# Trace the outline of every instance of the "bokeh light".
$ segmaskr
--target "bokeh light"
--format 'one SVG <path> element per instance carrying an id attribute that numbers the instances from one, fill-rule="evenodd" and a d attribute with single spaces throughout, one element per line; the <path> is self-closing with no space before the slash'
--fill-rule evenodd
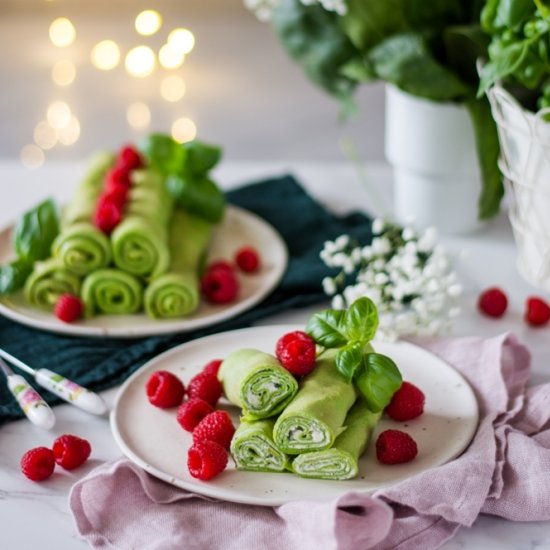
<path id="1" fill-rule="evenodd" d="M 174 49 L 169 43 L 163 45 L 159 51 L 159 62 L 161 66 L 167 69 L 173 69 L 177 68 L 181 66 L 185 58 L 184 54 Z"/>
<path id="2" fill-rule="evenodd" d="M 38 168 L 44 164 L 45 158 L 44 152 L 41 148 L 34 144 L 30 144 L 23 147 L 20 152 L 20 159 L 23 165 L 28 168 L 33 169 Z"/>
<path id="3" fill-rule="evenodd" d="M 149 46 L 139 46 L 130 50 L 126 55 L 125 62 L 126 69 L 131 76 L 140 77 L 145 77 L 149 75 L 153 72 L 155 65 L 155 55 Z"/>
<path id="4" fill-rule="evenodd" d="M 161 82 L 160 87 L 160 93 L 163 99 L 170 102 L 174 102 L 178 101 L 184 97 L 186 89 L 185 84 L 183 78 L 177 75 L 169 75 L 164 78 Z"/>
<path id="5" fill-rule="evenodd" d="M 190 30 L 183 28 L 177 28 L 170 32 L 168 36 L 167 42 L 171 47 L 174 50 L 182 54 L 186 54 L 190 52 L 193 48 L 195 43 L 195 39 L 193 34 Z"/>
<path id="6" fill-rule="evenodd" d="M 135 20 L 135 28 L 138 33 L 142 35 L 147 36 L 151 35 L 157 32 L 161 26 L 162 22 L 162 18 L 158 12 L 154 10 L 145 10 L 138 14 Z"/>
<path id="7" fill-rule="evenodd" d="M 70 123 L 72 115 L 70 107 L 66 103 L 62 101 L 54 101 L 48 106 L 47 113 L 47 121 L 54 129 L 59 130 L 67 127 Z"/>
<path id="8" fill-rule="evenodd" d="M 171 132 L 173 139 L 181 143 L 193 140 L 196 136 L 197 130 L 195 123 L 189 118 L 182 117 L 176 120 L 172 123 Z"/>
<path id="9" fill-rule="evenodd" d="M 69 46 L 74 42 L 76 35 L 75 27 L 70 20 L 64 17 L 61 17 L 54 20 L 51 24 L 49 30 L 49 36 L 52 43 L 56 46 L 61 48 Z"/>
<path id="10" fill-rule="evenodd" d="M 151 119 L 151 113 L 149 107 L 145 103 L 141 102 L 134 102 L 128 106 L 126 114 L 128 123 L 132 128 L 139 130 L 147 128 L 149 126 Z"/>
<path id="11" fill-rule="evenodd" d="M 54 83 L 59 86 L 67 86 L 73 83 L 75 79 L 76 75 L 76 69 L 75 64 L 68 60 L 61 60 L 56 62 L 52 68 L 51 76 Z"/>
<path id="12" fill-rule="evenodd" d="M 46 150 L 53 148 L 57 144 L 58 138 L 56 129 L 51 126 L 47 121 L 40 121 L 36 126 L 33 133 L 34 141 L 41 149 Z"/>
<path id="13" fill-rule="evenodd" d="M 111 40 L 103 40 L 94 46 L 91 53 L 91 62 L 98 69 L 107 71 L 115 68 L 119 64 L 120 58 L 120 50 L 118 44 Z"/>
<path id="14" fill-rule="evenodd" d="M 59 129 L 57 133 L 59 142 L 64 145 L 68 146 L 72 145 L 78 141 L 80 134 L 80 123 L 76 116 L 72 115 L 68 124 L 62 128 Z"/>

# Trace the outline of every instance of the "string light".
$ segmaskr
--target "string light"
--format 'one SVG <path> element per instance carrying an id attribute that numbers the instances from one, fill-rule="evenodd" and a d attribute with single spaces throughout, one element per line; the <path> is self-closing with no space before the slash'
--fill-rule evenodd
<path id="1" fill-rule="evenodd" d="M 176 50 L 168 43 L 162 46 L 159 52 L 159 62 L 164 68 L 169 69 L 173 69 L 177 68 L 181 66 L 185 58 L 184 54 Z"/>
<path id="2" fill-rule="evenodd" d="M 160 92 L 163 99 L 170 102 L 175 102 L 180 100 L 185 94 L 186 89 L 184 81 L 180 76 L 174 75 L 169 75 L 164 78 L 161 82 L 160 88 Z"/>
<path id="3" fill-rule="evenodd" d="M 64 128 L 68 126 L 71 120 L 71 109 L 65 102 L 61 101 L 55 101 L 50 104 L 47 110 L 47 121 L 54 129 L 59 130 Z"/>
<path id="4" fill-rule="evenodd" d="M 44 152 L 36 144 L 30 144 L 23 147 L 20 152 L 20 159 L 23 165 L 30 169 L 34 169 L 38 168 L 44 164 L 45 158 Z"/>
<path id="5" fill-rule="evenodd" d="M 65 17 L 61 17 L 54 20 L 51 24 L 49 30 L 49 36 L 52 43 L 56 46 L 61 48 L 66 47 L 72 44 L 76 37 L 76 33 L 75 28 L 71 21 Z"/>
<path id="6" fill-rule="evenodd" d="M 103 40 L 94 46 L 91 53 L 91 62 L 98 69 L 107 71 L 115 68 L 119 64 L 120 58 L 120 50 L 118 44 L 111 40 Z"/>
<path id="7" fill-rule="evenodd" d="M 139 46 L 130 50 L 126 56 L 125 61 L 126 70 L 133 76 L 138 77 L 145 77 L 149 75 L 153 72 L 155 65 L 155 56 L 152 50 L 147 46 Z"/>
<path id="8" fill-rule="evenodd" d="M 147 128 L 149 126 L 151 118 L 151 113 L 149 107 L 144 103 L 140 102 L 136 102 L 129 105 L 126 113 L 128 124 L 133 128 L 138 130 Z"/>
<path id="9" fill-rule="evenodd" d="M 181 143 L 193 140 L 196 137 L 197 131 L 195 123 L 189 118 L 179 118 L 173 122 L 171 129 L 171 134 L 173 139 Z"/>
<path id="10" fill-rule="evenodd" d="M 154 10 L 145 10 L 138 14 L 135 20 L 135 28 L 138 33 L 142 35 L 147 36 L 154 34 L 158 31 L 161 26 L 162 22 L 162 18 L 158 12 Z"/>
<path id="11" fill-rule="evenodd" d="M 33 136 L 35 142 L 41 149 L 46 150 L 53 148 L 57 144 L 58 138 L 56 130 L 46 121 L 42 121 L 37 124 L 34 130 Z"/>
<path id="12" fill-rule="evenodd" d="M 182 54 L 188 54 L 193 48 L 195 43 L 195 39 L 193 34 L 190 30 L 183 28 L 177 28 L 170 32 L 168 36 L 167 42 L 172 49 Z"/>
<path id="13" fill-rule="evenodd" d="M 54 83 L 59 86 L 67 86 L 73 83 L 75 79 L 76 75 L 76 70 L 75 66 L 71 61 L 65 60 L 60 60 L 55 63 L 52 69 L 51 76 Z"/>

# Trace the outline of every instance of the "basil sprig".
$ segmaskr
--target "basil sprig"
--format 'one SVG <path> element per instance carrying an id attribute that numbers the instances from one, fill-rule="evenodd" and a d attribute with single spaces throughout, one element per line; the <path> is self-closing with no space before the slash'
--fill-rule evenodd
<path id="1" fill-rule="evenodd" d="M 357 299 L 347 310 L 326 309 L 312 316 L 306 326 L 306 331 L 318 345 L 324 348 L 338 348 L 335 359 L 337 369 L 346 380 L 355 385 L 372 411 L 379 412 L 387 406 L 396 390 L 400 387 L 402 380 L 400 372 L 393 360 L 386 356 L 375 352 L 370 343 L 376 332 L 378 325 L 378 313 L 375 305 L 367 296 Z"/>
<path id="2" fill-rule="evenodd" d="M 18 256 L 15 260 L 7 264 L 0 266 L 0 295 L 12 293 L 21 288 L 32 271 L 34 262 L 48 258 L 51 253 L 51 244 L 59 232 L 59 214 L 56 206 L 52 199 L 47 199 L 23 214 L 15 226 L 12 235 L 13 248 Z"/>
<path id="3" fill-rule="evenodd" d="M 166 178 L 167 188 L 178 204 L 191 213 L 213 223 L 219 223 L 223 217 L 226 203 L 225 196 L 216 183 L 209 177 L 209 173 L 219 161 L 222 153 L 221 148 L 195 140 L 180 144 L 171 137 L 163 134 L 151 134 L 142 143 L 140 148 L 147 160 L 149 166 L 163 174 Z"/>

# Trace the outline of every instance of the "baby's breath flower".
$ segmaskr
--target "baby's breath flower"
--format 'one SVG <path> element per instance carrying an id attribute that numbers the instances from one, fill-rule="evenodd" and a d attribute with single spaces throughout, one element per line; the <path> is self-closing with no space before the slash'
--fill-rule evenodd
<path id="1" fill-rule="evenodd" d="M 324 292 L 331 297 L 332 308 L 345 309 L 359 297 L 367 296 L 377 305 L 379 316 L 379 326 L 377 338 L 392 340 L 404 335 L 436 335 L 450 330 L 452 321 L 461 311 L 455 303 L 463 290 L 455 275 L 449 268 L 450 263 L 443 248 L 436 243 L 436 231 L 432 227 L 419 234 L 411 227 L 401 227 L 389 221 L 376 218 L 372 224 L 373 239 L 370 245 L 362 246 L 352 242 L 348 235 L 342 235 L 333 241 L 326 241 L 320 255 L 325 265 L 340 270 L 334 277 L 326 277 L 322 282 Z"/>

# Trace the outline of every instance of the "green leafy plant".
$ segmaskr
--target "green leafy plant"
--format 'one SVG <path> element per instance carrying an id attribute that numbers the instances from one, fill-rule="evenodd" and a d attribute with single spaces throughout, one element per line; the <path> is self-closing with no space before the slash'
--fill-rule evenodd
<path id="1" fill-rule="evenodd" d="M 59 231 L 59 214 L 53 199 L 47 199 L 23 214 L 15 226 L 12 235 L 12 242 L 17 258 L 10 263 L 0 266 L 0 295 L 11 293 L 22 288 L 33 267 L 34 262 L 49 258 L 51 245 Z"/>
<path id="2" fill-rule="evenodd" d="M 312 316 L 306 327 L 306 331 L 321 348 L 336 348 L 336 366 L 341 375 L 350 383 L 354 383 L 372 411 L 377 412 L 383 410 L 402 383 L 402 377 L 393 360 L 386 356 L 375 352 L 370 343 L 376 332 L 378 325 L 378 315 L 376 306 L 368 297 L 362 297 L 354 302 L 345 310 L 326 309 Z"/>
<path id="3" fill-rule="evenodd" d="M 481 14 L 482 29 L 490 36 L 491 40 L 488 50 L 488 61 L 483 67 L 479 89 L 479 94 L 483 94 L 486 90 L 498 81 L 502 82 L 524 106 L 533 110 L 550 107 L 550 5 L 540 0 L 488 0 Z"/>
<path id="4" fill-rule="evenodd" d="M 328 11 L 318 4 L 296 0 L 280 0 L 273 9 L 271 16 L 272 25 L 287 52 L 316 84 L 342 101 L 346 112 L 352 111 L 353 93 L 359 85 L 375 81 L 389 82 L 406 92 L 429 100 L 461 103 L 467 107 L 473 124 L 483 185 L 478 205 L 479 218 L 485 219 L 494 216 L 498 211 L 503 192 L 501 176 L 497 163 L 499 154 L 498 136 L 487 98 L 476 96 L 480 82 L 475 61 L 486 54 L 489 40 L 480 27 L 480 14 L 484 4 L 482 0 L 345 0 L 346 13 L 342 15 Z"/>

